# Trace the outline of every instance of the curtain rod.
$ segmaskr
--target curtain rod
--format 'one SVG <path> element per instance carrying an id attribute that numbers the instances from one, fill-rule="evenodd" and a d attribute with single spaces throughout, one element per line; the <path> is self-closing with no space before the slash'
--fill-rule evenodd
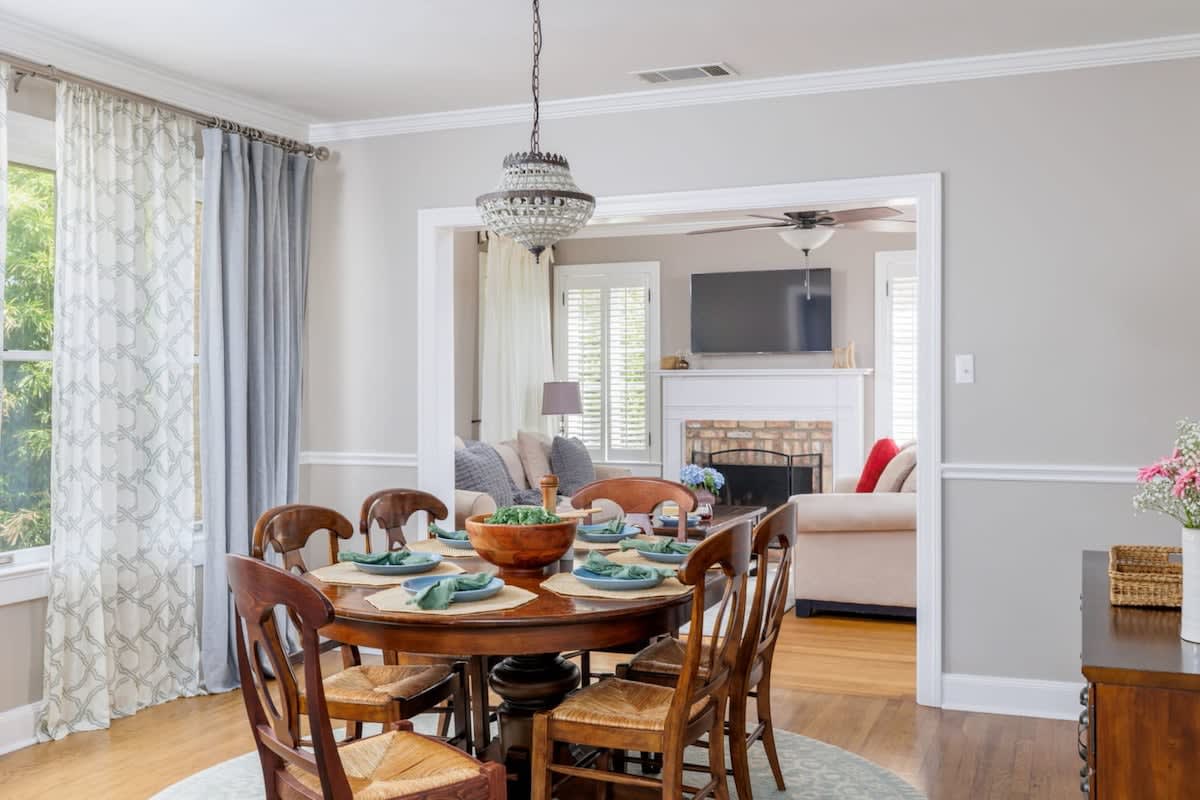
<path id="1" fill-rule="evenodd" d="M 197 112 L 190 109 L 68 72 L 47 64 L 41 64 L 0 51 L 0 61 L 10 63 L 16 74 L 14 92 L 25 75 L 56 82 L 66 81 L 128 99 L 149 104 L 194 120 L 203 126 L 239 134 L 247 138 L 277 146 L 289 152 L 299 153 L 320 161 L 328 160 L 330 153 L 328 148 L 285 137 L 218 117 Z"/>

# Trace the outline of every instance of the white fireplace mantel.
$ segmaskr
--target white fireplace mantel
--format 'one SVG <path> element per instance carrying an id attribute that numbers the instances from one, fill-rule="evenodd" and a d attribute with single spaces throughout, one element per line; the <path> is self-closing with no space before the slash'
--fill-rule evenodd
<path id="1" fill-rule="evenodd" d="M 861 471 L 865 455 L 865 381 L 874 371 L 870 369 L 698 369 L 654 371 L 661 381 L 663 476 L 677 476 L 684 461 L 684 425 L 689 420 L 752 420 L 831 421 L 833 426 L 832 472 L 835 478 L 857 476 Z"/>

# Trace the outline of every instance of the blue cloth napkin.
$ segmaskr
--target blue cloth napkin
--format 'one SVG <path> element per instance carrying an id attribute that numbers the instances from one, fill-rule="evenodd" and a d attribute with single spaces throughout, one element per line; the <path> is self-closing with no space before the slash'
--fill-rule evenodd
<path id="1" fill-rule="evenodd" d="M 423 609 L 446 609 L 453 601 L 453 595 L 458 591 L 477 589 L 482 589 L 490 583 L 493 577 L 490 573 L 477 573 L 449 577 L 433 583 L 419 591 L 408 603 Z"/>
<path id="2" fill-rule="evenodd" d="M 616 564 L 596 551 L 591 551 L 588 556 L 583 568 L 596 574 L 611 578 L 623 580 L 643 580 L 660 575 L 664 577 L 675 577 L 677 570 L 669 568 L 657 568 L 634 564 Z"/>
<path id="3" fill-rule="evenodd" d="M 632 538 L 620 541 L 620 550 L 634 549 L 644 552 L 679 554 L 685 555 L 690 553 L 697 546 L 692 543 L 684 543 L 670 537 L 657 537 L 651 540 Z"/>
<path id="4" fill-rule="evenodd" d="M 416 553 L 406 549 L 396 551 L 377 553 L 340 552 L 337 559 L 341 562 L 350 562 L 373 565 L 395 565 L 425 563 L 431 561 L 429 554 L 423 553 Z"/>

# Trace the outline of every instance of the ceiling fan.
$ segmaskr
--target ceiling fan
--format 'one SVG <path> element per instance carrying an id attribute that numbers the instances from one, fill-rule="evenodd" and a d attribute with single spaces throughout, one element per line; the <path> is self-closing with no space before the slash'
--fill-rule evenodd
<path id="1" fill-rule="evenodd" d="M 805 210 L 784 212 L 782 217 L 757 214 L 746 215 L 771 222 L 690 231 L 688 235 L 697 235 L 759 229 L 781 229 L 778 234 L 789 245 L 807 254 L 827 242 L 838 228 L 868 230 L 882 232 L 912 232 L 916 226 L 912 221 L 890 219 L 903 214 L 900 210 L 889 207 L 871 207 L 836 211 L 822 210 Z"/>

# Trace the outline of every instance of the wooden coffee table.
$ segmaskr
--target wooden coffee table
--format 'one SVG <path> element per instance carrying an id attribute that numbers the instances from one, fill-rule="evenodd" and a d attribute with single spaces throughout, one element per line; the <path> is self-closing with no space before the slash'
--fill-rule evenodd
<path id="1" fill-rule="evenodd" d="M 699 525 L 689 526 L 687 531 L 689 538 L 703 538 L 718 533 L 742 522 L 748 521 L 753 527 L 769 510 L 763 506 L 717 505 L 713 509 L 713 516 L 707 520 L 702 520 Z M 677 526 L 662 526 L 656 517 L 653 531 L 659 535 L 672 536 L 677 534 Z"/>

